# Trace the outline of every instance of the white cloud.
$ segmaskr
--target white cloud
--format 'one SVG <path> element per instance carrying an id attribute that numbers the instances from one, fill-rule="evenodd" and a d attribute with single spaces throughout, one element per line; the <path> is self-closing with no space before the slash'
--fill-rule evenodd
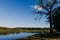
<path id="1" fill-rule="evenodd" d="M 31 6 L 32 8 L 37 9 L 38 7 L 36 4 L 35 6 Z"/>
<path id="2" fill-rule="evenodd" d="M 40 6 L 38 5 L 37 5 L 33 6 L 30 6 L 36 10 L 41 11 L 44 9 Z"/>
<path id="3" fill-rule="evenodd" d="M 32 8 L 37 9 L 38 9 L 38 6 L 36 5 Z"/>

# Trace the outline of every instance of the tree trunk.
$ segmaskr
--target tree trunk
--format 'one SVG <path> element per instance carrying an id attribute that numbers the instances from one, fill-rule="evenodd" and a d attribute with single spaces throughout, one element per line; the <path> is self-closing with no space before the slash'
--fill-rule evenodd
<path id="1" fill-rule="evenodd" d="M 52 27 L 52 19 L 51 10 L 50 13 L 50 34 L 54 33 L 53 32 Z"/>
<path id="2" fill-rule="evenodd" d="M 52 34 L 53 33 L 51 21 L 50 23 L 50 34 Z"/>

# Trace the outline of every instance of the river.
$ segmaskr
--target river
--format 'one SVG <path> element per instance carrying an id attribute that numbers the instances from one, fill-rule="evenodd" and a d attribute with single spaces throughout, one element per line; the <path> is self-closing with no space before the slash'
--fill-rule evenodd
<path id="1" fill-rule="evenodd" d="M 0 40 L 12 40 L 16 39 L 23 38 L 33 35 L 38 34 L 36 33 L 30 33 L 24 32 L 26 33 L 22 32 L 21 33 L 17 33 L 4 35 L 0 35 Z"/>

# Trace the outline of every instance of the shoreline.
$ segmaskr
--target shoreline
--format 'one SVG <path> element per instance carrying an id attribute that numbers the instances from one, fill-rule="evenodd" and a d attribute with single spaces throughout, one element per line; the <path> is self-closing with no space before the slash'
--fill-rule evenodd
<path id="1" fill-rule="evenodd" d="M 29 32 L 34 33 L 35 32 L 36 33 L 40 33 L 44 32 L 48 33 L 49 31 L 49 29 L 45 28 L 47 29 L 35 28 L 8 28 L 0 27 L 0 35 L 6 34 L 15 33 L 25 32 Z"/>
<path id="2" fill-rule="evenodd" d="M 18 40 L 60 40 L 60 37 L 56 37 L 53 35 L 52 34 L 53 37 L 41 37 L 40 34 L 35 34 L 37 35 L 33 35 L 22 39 L 15 39 Z"/>

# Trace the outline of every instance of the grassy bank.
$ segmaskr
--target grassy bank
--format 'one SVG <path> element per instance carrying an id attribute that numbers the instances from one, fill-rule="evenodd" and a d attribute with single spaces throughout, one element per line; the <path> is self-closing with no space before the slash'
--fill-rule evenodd
<path id="1" fill-rule="evenodd" d="M 4 34 L 15 33 L 26 32 L 35 32 L 39 33 L 42 32 L 40 33 L 44 32 L 49 33 L 49 28 L 12 28 L 0 27 L 0 34 Z"/>
<path id="2" fill-rule="evenodd" d="M 15 39 L 18 40 L 60 40 L 60 33 L 54 33 L 50 35 L 49 34 L 49 33 L 45 34 L 38 34 L 34 35 L 21 39 Z"/>

